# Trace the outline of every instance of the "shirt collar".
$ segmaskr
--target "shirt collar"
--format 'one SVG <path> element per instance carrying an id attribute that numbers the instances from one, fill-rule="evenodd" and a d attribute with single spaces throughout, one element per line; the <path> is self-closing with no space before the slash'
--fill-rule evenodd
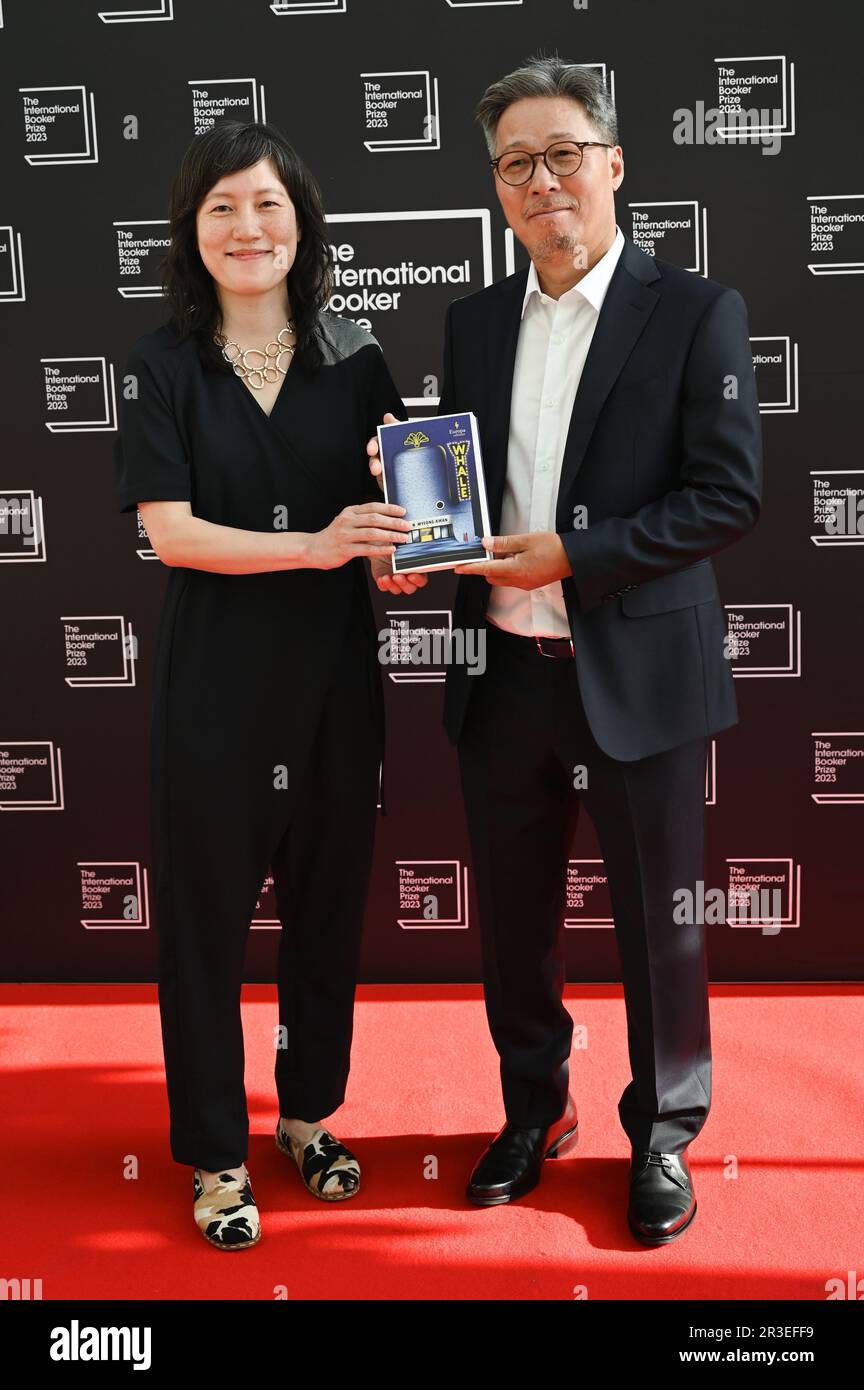
<path id="1" fill-rule="evenodd" d="M 609 249 L 581 279 L 577 284 L 561 295 L 556 302 L 542 292 L 533 259 L 530 263 L 521 314 L 522 319 L 532 295 L 552 303 L 572 304 L 581 300 L 588 301 L 599 314 L 611 279 L 624 245 L 624 236 L 616 223 L 616 235 Z"/>

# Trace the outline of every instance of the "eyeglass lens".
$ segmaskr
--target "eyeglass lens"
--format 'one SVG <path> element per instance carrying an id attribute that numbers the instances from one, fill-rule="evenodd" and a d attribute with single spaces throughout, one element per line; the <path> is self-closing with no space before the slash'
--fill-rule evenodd
<path id="1" fill-rule="evenodd" d="M 526 151 L 512 151 L 500 159 L 498 166 L 499 175 L 508 183 L 517 184 L 528 182 L 533 175 L 534 162 Z M 551 147 L 546 154 L 546 163 L 552 173 L 563 177 L 576 172 L 582 162 L 582 151 L 577 145 L 562 144 Z"/>

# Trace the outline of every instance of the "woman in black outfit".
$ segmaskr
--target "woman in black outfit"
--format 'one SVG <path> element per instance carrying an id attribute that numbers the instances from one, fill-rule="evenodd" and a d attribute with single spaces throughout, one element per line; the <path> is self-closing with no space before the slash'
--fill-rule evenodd
<path id="1" fill-rule="evenodd" d="M 278 962 L 280 1041 L 274 1068 L 280 1111 L 275 1143 L 295 1161 L 310 1192 L 326 1201 L 351 1197 L 359 1188 L 358 1160 L 320 1122 L 342 1104 L 348 1075 L 358 950 L 372 855 L 383 736 L 383 703 L 375 624 L 363 560 L 381 574 L 407 528 L 401 507 L 384 504 L 369 473 L 366 443 L 386 412 L 407 416 L 375 338 L 326 309 L 332 289 L 326 225 L 318 185 L 280 132 L 269 125 L 221 121 L 190 144 L 173 185 L 164 285 L 171 309 L 169 322 L 136 341 L 127 363 L 115 464 L 120 510 L 139 508 L 151 545 L 170 570 L 157 644 L 150 729 L 151 827 L 160 1006 L 173 1158 L 194 1167 L 194 1215 L 203 1235 L 220 1249 L 245 1249 L 260 1238 L 260 1223 L 246 1164 L 248 1133 L 240 996 L 247 932 L 269 867 L 282 925 Z"/>

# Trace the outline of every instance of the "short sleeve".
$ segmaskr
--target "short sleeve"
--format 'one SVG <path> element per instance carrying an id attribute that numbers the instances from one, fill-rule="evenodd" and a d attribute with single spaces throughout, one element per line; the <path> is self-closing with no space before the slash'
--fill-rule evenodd
<path id="1" fill-rule="evenodd" d="M 192 501 L 192 480 L 190 463 L 178 429 L 176 418 L 168 393 L 168 381 L 157 373 L 147 355 L 136 346 L 129 355 L 119 396 L 119 435 L 113 450 L 116 498 L 121 512 L 133 510 L 140 501 L 155 500 Z M 130 377 L 136 382 L 136 395 L 126 398 Z"/>

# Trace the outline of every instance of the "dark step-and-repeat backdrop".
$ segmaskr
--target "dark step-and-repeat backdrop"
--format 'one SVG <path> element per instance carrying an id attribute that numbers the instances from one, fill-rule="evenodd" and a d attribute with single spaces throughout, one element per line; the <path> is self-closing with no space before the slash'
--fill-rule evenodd
<path id="1" fill-rule="evenodd" d="M 159 276 L 171 177 L 190 138 L 224 117 L 278 124 L 320 180 L 340 273 L 331 309 L 367 325 L 379 340 L 410 415 L 436 413 L 446 305 L 526 264 L 500 212 L 474 107 L 485 86 L 540 50 L 598 69 L 616 100 L 627 174 L 616 196 L 619 226 L 646 252 L 739 289 L 748 305 L 765 443 L 765 508 L 754 532 L 714 560 L 727 613 L 741 723 L 712 740 L 706 769 L 707 883 L 739 896 L 770 892 L 768 919 L 722 920 L 708 934 L 713 980 L 860 979 L 864 779 L 862 568 L 864 564 L 864 459 L 861 448 L 864 165 L 860 157 L 861 11 L 844 0 L 727 1 L 718 6 L 659 0 L 116 0 L 2 0 L 0 287 L 3 320 L 0 502 L 3 597 L 0 774 L 4 978 L 16 980 L 153 980 L 155 961 L 150 882 L 147 728 L 156 630 L 168 572 L 152 551 L 136 513 L 118 514 L 112 462 L 124 363 L 131 343 L 165 319 Z M 379 982 L 479 980 L 479 940 L 456 757 L 441 726 L 444 666 L 385 666 L 388 735 L 386 816 L 380 817 L 361 978 Z M 605 869 L 589 819 L 583 814 L 569 865 L 565 932 L 571 981 L 619 977 Z M 380 628 L 447 630 L 456 580 L 441 572 L 411 598 L 373 594 Z M 251 923 L 246 979 L 272 980 L 279 924 L 268 876 Z M 333 844 L 333 873 L 351 847 Z"/>

